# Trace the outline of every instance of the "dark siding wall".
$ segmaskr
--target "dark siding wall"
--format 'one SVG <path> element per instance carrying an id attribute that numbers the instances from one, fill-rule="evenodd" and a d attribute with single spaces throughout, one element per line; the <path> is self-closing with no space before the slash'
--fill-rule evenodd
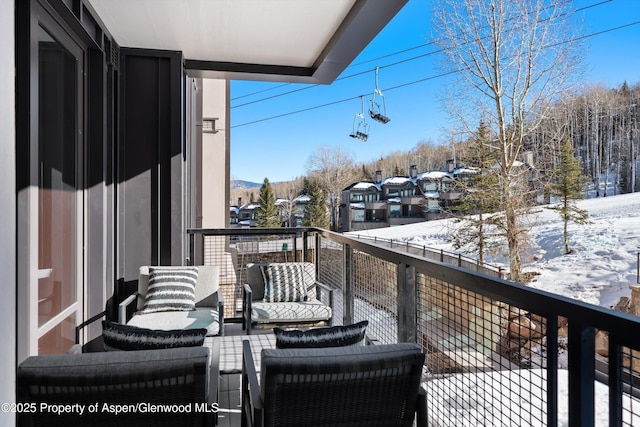
<path id="1" fill-rule="evenodd" d="M 120 137 L 118 145 L 119 168 L 118 173 L 119 260 L 120 276 L 128 280 L 136 280 L 139 265 L 171 265 L 182 259 L 180 241 L 181 225 L 181 175 L 180 171 L 182 155 L 182 73 L 180 53 L 151 51 L 132 49 L 121 49 L 120 66 L 120 92 L 121 96 L 120 125 Z"/>

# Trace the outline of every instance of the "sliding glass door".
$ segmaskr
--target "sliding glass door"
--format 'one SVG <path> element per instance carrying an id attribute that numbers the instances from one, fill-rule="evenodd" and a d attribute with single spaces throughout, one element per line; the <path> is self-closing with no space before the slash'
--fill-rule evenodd
<path id="1" fill-rule="evenodd" d="M 31 165 L 38 169 L 30 174 L 38 179 L 37 196 L 32 199 L 37 205 L 37 209 L 31 209 L 31 231 L 37 233 L 37 250 L 32 246 L 30 251 L 33 260 L 37 259 L 37 272 L 32 271 L 30 285 L 38 287 L 30 292 L 32 296 L 31 304 L 36 304 L 37 319 L 31 318 L 31 329 L 37 338 L 37 354 L 65 353 L 75 342 L 75 326 L 82 317 L 83 303 L 83 191 L 83 149 L 84 144 L 83 119 L 83 74 L 84 52 L 63 30 L 50 20 L 38 20 L 37 35 L 38 66 L 37 71 L 37 105 L 31 108 L 37 111 L 37 153 L 33 152 Z"/>

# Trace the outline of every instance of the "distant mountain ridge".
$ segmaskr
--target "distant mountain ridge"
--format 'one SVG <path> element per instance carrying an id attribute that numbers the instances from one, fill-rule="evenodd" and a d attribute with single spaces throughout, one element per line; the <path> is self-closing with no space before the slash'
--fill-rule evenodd
<path id="1" fill-rule="evenodd" d="M 231 189 L 248 189 L 252 188 L 261 187 L 262 184 L 260 183 L 253 182 L 241 180 L 232 180 L 231 185 Z"/>

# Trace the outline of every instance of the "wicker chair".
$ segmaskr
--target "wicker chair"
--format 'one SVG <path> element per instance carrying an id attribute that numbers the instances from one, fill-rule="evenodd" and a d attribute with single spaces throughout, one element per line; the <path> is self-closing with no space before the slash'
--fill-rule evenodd
<path id="1" fill-rule="evenodd" d="M 218 356 L 205 347 L 184 347 L 172 349 L 33 356 L 26 359 L 17 369 L 17 401 L 34 411 L 20 411 L 17 417 L 18 425 L 23 426 L 201 426 L 215 425 L 218 399 Z M 57 414 L 42 407 L 43 404 L 67 405 L 73 412 Z M 175 405 L 163 411 L 150 405 Z M 112 409 L 120 408 L 123 412 L 116 414 Z"/>
<path id="2" fill-rule="evenodd" d="M 384 426 L 412 426 L 416 412 L 418 426 L 426 425 L 426 399 L 420 384 L 424 357 L 418 345 L 408 343 L 387 345 L 338 347 L 315 349 L 267 349 L 262 351 L 260 382 L 252 357 L 250 343 L 245 340 L 243 352 L 242 407 L 242 426 L 249 426 Z"/>
<path id="3" fill-rule="evenodd" d="M 222 293 L 219 287 L 219 266 L 198 266 L 198 281 L 195 289 L 196 309 L 189 311 L 165 311 L 143 315 L 135 314 L 130 318 L 128 313 L 134 308 L 141 310 L 144 306 L 149 284 L 149 266 L 142 266 L 139 270 L 138 291 L 119 304 L 118 318 L 120 323 L 143 328 L 163 330 L 184 329 L 192 329 L 207 328 L 207 336 L 223 335 L 224 327 L 224 303 Z"/>
<path id="4" fill-rule="evenodd" d="M 247 334 L 251 334 L 253 328 L 270 328 L 275 326 L 288 327 L 306 327 L 332 325 L 333 290 L 329 287 L 316 280 L 315 266 L 311 263 L 304 263 L 269 263 L 247 264 L 246 277 L 247 283 L 243 283 L 243 326 Z M 266 286 L 262 269 L 271 266 L 295 265 L 296 264 L 303 269 L 303 275 L 308 283 L 307 294 L 311 297 L 305 301 L 271 302 L 265 301 Z M 321 301 L 321 295 L 324 291 L 328 300 L 328 305 Z M 291 281 L 295 278 L 285 276 L 285 281 Z"/>

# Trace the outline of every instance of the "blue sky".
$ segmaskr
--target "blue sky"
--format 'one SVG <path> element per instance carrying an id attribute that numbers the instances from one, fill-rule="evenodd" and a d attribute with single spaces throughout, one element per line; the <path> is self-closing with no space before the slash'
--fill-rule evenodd
<path id="1" fill-rule="evenodd" d="M 422 141 L 445 142 L 450 122 L 439 101 L 446 78 L 438 77 L 437 56 L 429 53 L 437 49 L 430 42 L 430 2 L 426 0 L 410 0 L 407 4 L 333 84 L 312 87 L 308 85 L 237 81 L 231 82 L 231 178 L 261 183 L 266 176 L 272 182 L 286 181 L 306 174 L 306 162 L 318 146 L 336 146 L 351 154 L 357 163 L 373 161 L 393 152 L 410 150 Z M 597 5 L 582 12 L 584 34 L 590 34 L 628 25 L 624 28 L 586 38 L 585 83 L 600 83 L 608 87 L 616 87 L 626 80 L 630 84 L 640 83 L 640 0 L 574 0 L 576 8 Z M 348 137 L 353 129 L 354 116 L 361 111 L 360 95 L 365 95 L 365 108 L 375 88 L 375 67 L 379 67 L 379 87 L 383 93 L 390 122 L 385 125 L 369 120 L 369 139 L 365 142 Z"/>

